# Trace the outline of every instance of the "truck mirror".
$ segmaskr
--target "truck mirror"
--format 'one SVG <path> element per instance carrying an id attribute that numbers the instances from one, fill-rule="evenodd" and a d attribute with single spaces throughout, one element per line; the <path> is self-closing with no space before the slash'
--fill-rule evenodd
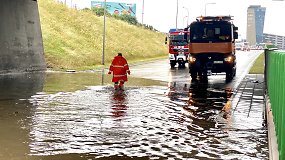
<path id="1" fill-rule="evenodd" d="M 167 37 L 165 37 L 165 44 L 167 44 Z"/>
<path id="2" fill-rule="evenodd" d="M 187 42 L 188 38 L 188 33 L 185 33 L 184 36 L 184 40 L 186 40 Z"/>
<path id="3" fill-rule="evenodd" d="M 238 39 L 238 32 L 234 32 L 234 39 Z"/>
<path id="4" fill-rule="evenodd" d="M 238 26 L 237 28 L 235 25 L 234 30 L 238 30 Z"/>

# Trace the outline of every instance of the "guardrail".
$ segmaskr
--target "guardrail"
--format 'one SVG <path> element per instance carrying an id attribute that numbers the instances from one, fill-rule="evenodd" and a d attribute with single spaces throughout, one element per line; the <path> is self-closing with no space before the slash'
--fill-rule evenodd
<path id="1" fill-rule="evenodd" d="M 265 50 L 265 66 L 264 75 L 267 101 L 266 105 L 267 111 L 268 133 L 269 139 L 269 159 L 276 159 L 285 160 L 285 51 L 279 51 L 274 48 L 269 48 Z"/>

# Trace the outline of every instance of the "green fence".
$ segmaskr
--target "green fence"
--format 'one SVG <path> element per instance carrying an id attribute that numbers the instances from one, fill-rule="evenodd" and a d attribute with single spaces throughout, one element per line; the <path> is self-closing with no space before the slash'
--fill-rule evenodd
<path id="1" fill-rule="evenodd" d="M 285 51 L 280 51 L 268 49 L 266 49 L 265 52 L 265 78 L 267 90 L 268 95 L 270 100 L 273 117 L 273 121 L 275 126 L 277 140 L 279 155 L 279 159 L 281 160 L 285 160 Z"/>

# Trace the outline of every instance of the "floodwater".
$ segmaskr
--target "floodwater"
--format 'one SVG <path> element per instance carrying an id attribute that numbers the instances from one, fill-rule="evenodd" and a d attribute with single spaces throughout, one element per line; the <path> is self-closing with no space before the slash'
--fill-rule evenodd
<path id="1" fill-rule="evenodd" d="M 232 88 L 228 88 L 225 83 L 211 84 L 213 83 L 169 82 L 131 77 L 126 84 L 124 91 L 114 91 L 112 86 L 110 76 L 99 72 L 93 73 L 44 73 L 1 76 L 0 119 L 1 128 L 0 135 L 0 159 L 19 160 L 29 159 L 34 160 L 76 160 L 109 159 L 233 159 L 268 159 L 267 138 L 267 131 L 263 124 L 258 122 L 253 122 L 256 127 L 252 129 L 232 127 L 233 122 L 230 113 L 231 99 L 236 92 Z M 170 72 L 181 72 L 181 70 L 173 70 Z"/>

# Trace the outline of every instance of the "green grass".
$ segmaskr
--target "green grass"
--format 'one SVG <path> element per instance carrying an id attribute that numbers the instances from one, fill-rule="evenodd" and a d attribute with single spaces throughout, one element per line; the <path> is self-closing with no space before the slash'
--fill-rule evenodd
<path id="1" fill-rule="evenodd" d="M 78 70 L 93 69 L 101 66 L 102 53 L 103 17 L 99 17 L 95 15 L 90 11 L 84 10 L 79 10 L 68 8 L 62 4 L 56 3 L 55 0 L 38 0 L 43 38 L 45 59 L 49 68 L 56 70 L 61 69 L 74 69 Z M 121 51 L 130 63 L 134 62 L 164 57 L 167 58 L 167 45 L 163 44 L 166 34 L 149 30 L 129 24 L 120 20 L 115 19 L 111 17 L 106 17 L 106 35 L 105 58 L 105 65 L 108 65 L 116 54 Z"/>
<path id="2" fill-rule="evenodd" d="M 263 74 L 264 72 L 264 53 L 262 53 L 256 60 L 249 72 L 249 74 Z"/>

